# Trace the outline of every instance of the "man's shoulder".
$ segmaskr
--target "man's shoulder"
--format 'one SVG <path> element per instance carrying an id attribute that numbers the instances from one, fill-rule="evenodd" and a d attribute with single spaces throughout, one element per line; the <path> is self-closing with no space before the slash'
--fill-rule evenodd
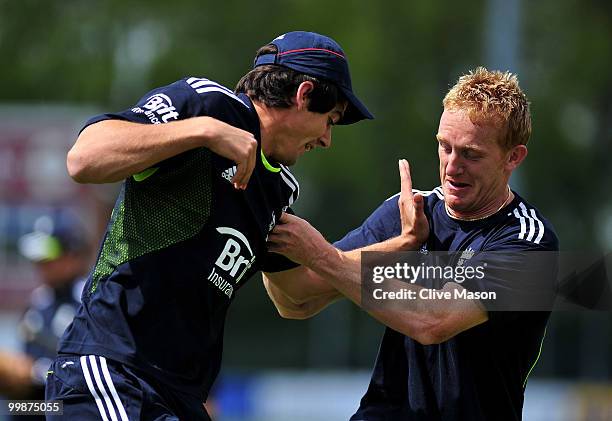
<path id="1" fill-rule="evenodd" d="M 423 196 L 425 200 L 426 205 L 430 205 L 444 199 L 443 191 L 441 185 L 431 190 L 423 190 L 412 188 L 413 195 L 417 193 Z M 400 195 L 400 191 L 385 200 L 385 203 L 393 200 L 397 201 Z"/>
<path id="2" fill-rule="evenodd" d="M 505 211 L 505 223 L 498 236 L 499 240 L 509 241 L 514 244 L 523 244 L 530 247 L 548 250 L 558 250 L 559 245 L 559 241 L 553 225 L 537 208 L 515 192 L 515 198 L 511 204 Z"/>
<path id="3" fill-rule="evenodd" d="M 230 89 L 216 82 L 206 78 L 189 76 L 182 79 L 175 83 L 184 85 L 194 95 L 196 95 L 211 106 L 236 106 L 248 110 L 252 107 L 246 100 L 237 95 Z"/>
<path id="4" fill-rule="evenodd" d="M 438 203 L 444 201 L 444 195 L 442 187 L 438 186 L 431 190 L 423 190 L 413 189 L 413 194 L 419 193 L 424 199 L 425 208 L 431 210 Z"/>
<path id="5" fill-rule="evenodd" d="M 413 188 L 412 190 L 413 194 L 419 194 L 424 197 L 424 201 L 426 212 L 430 213 L 437 203 L 443 202 L 444 198 L 442 187 L 438 186 L 431 190 L 422 190 Z M 393 207 L 397 208 L 397 202 L 399 198 L 400 193 L 399 192 L 386 199 L 381 206 L 386 207 Z"/>
<path id="6" fill-rule="evenodd" d="M 370 224 L 371 223 L 377 222 L 387 227 L 390 232 L 397 234 L 401 228 L 400 221 L 400 215 L 398 203 L 400 193 L 396 193 L 385 200 L 372 214 L 369 219 Z M 425 203 L 425 212 L 431 215 L 436 204 L 443 200 L 444 198 L 441 187 L 437 187 L 432 190 L 425 190 L 413 189 L 413 193 L 419 193 L 424 197 Z"/>

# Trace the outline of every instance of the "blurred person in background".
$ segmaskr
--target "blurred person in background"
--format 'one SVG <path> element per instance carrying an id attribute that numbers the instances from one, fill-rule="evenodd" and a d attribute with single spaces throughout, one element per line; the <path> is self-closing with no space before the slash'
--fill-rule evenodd
<path id="1" fill-rule="evenodd" d="M 84 275 L 88 269 L 90 254 L 88 235 L 74 213 L 62 210 L 36 219 L 33 231 L 20 238 L 18 245 L 20 253 L 33 263 L 43 283 L 32 291 L 29 304 L 18 326 L 18 334 L 23 346 L 22 352 L 0 350 L 0 394 L 12 399 L 27 399 L 44 400 L 44 386 L 48 369 L 57 352 L 57 345 L 60 337 L 73 318 L 79 304 L 84 282 Z M 44 416 L 31 416 L 32 419 L 44 419 Z M 30 419 L 28 416 L 18 416 L 20 420 Z"/>
<path id="2" fill-rule="evenodd" d="M 484 277 L 444 282 L 441 289 L 450 299 L 427 299 L 416 295 L 424 287 L 398 281 L 401 287 L 415 291 L 416 299 L 403 301 L 399 307 L 390 301 L 366 308 L 370 314 L 386 326 L 369 387 L 351 421 L 417 420 L 518 420 L 522 418 L 523 399 L 527 380 L 539 356 L 554 296 L 557 266 L 558 239 L 552 226 L 539 211 L 508 186 L 509 177 L 527 156 L 527 143 L 531 134 L 531 118 L 526 97 L 513 74 L 479 68 L 462 77 L 445 97 L 437 135 L 440 180 L 442 185 L 430 191 L 413 190 L 407 161 L 400 161 L 401 193 L 386 201 L 359 227 L 332 246 L 308 222 L 286 213 L 269 237 L 271 251 L 279 251 L 304 266 L 287 271 L 264 275 L 264 284 L 282 316 L 290 318 L 308 318 L 343 295 L 363 307 L 361 268 L 361 251 L 420 251 L 416 255 L 437 251 L 461 253 L 455 265 L 484 266 Z M 487 300 L 460 294 L 467 291 L 471 293 L 495 292 L 497 300 Z M 542 300 L 534 303 L 539 311 L 521 311 L 520 306 L 539 296 Z"/>

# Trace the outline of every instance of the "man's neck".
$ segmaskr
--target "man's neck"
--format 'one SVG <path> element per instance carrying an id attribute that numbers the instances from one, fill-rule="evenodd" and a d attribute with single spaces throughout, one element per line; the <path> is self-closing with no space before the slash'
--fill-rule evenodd
<path id="1" fill-rule="evenodd" d="M 267 106 L 257 101 L 252 99 L 253 104 L 258 115 L 260 124 L 261 142 L 261 147 L 264 155 L 269 157 L 273 153 L 274 141 L 274 135 L 276 128 L 276 121 L 278 121 L 278 110 Z"/>
<path id="2" fill-rule="evenodd" d="M 514 195 L 507 184 L 500 194 L 496 195 L 496 199 L 492 201 L 488 204 L 477 210 L 472 212 L 463 212 L 454 210 L 445 203 L 445 208 L 448 215 L 454 219 L 466 221 L 471 221 L 484 219 L 497 213 L 514 199 Z"/>

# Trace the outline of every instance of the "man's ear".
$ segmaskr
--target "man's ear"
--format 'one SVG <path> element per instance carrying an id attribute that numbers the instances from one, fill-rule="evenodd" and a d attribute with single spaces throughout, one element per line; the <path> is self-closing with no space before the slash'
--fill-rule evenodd
<path id="1" fill-rule="evenodd" d="M 510 149 L 510 151 L 508 152 L 505 165 L 508 170 L 512 171 L 518 167 L 521 164 L 528 154 L 528 150 L 526 145 L 517 145 Z"/>
<path id="2" fill-rule="evenodd" d="M 303 81 L 299 86 L 294 97 L 294 101 L 299 111 L 303 109 L 307 110 L 310 99 L 309 97 L 314 88 L 314 83 L 310 81 Z"/>

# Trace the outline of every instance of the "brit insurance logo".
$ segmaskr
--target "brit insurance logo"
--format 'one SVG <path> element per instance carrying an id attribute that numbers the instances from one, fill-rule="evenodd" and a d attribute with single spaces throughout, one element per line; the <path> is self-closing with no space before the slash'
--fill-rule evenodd
<path id="1" fill-rule="evenodd" d="M 171 98 L 164 94 L 158 93 L 147 98 L 146 103 L 141 107 L 135 107 L 131 109 L 132 112 L 137 113 L 144 113 L 150 121 L 151 123 L 156 124 L 166 123 L 170 120 L 178 120 L 179 114 L 173 104 Z"/>
<path id="2" fill-rule="evenodd" d="M 215 229 L 226 238 L 223 250 L 215 261 L 215 264 L 207 279 L 211 283 L 231 299 L 235 285 L 237 285 L 255 261 L 255 256 L 247 239 L 241 232 L 235 229 L 227 227 L 219 227 Z M 234 281 L 233 286 L 230 280 Z"/>

